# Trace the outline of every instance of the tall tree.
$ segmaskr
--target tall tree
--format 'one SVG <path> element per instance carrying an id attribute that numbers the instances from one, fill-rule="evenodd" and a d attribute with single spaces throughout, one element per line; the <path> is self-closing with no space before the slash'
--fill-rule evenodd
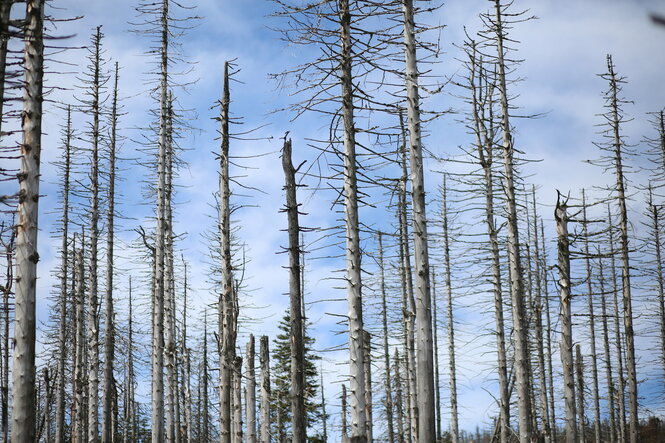
<path id="1" fill-rule="evenodd" d="M 36 421 L 35 393 L 36 295 L 37 267 L 39 256 L 37 249 L 42 121 L 42 92 L 44 69 L 43 61 L 44 55 L 43 31 L 44 25 L 44 0 L 26 0 L 25 28 L 24 69 L 25 73 L 22 118 L 21 166 L 19 176 L 19 197 L 16 248 L 16 285 L 13 365 L 12 440 L 18 443 L 34 442 Z"/>

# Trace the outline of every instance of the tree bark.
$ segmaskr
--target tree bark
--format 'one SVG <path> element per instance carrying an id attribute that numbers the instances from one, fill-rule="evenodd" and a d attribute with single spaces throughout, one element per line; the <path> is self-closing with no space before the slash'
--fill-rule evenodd
<path id="1" fill-rule="evenodd" d="M 405 433 L 403 420 L 404 414 L 403 407 L 402 384 L 399 366 L 400 368 L 399 350 L 396 348 L 394 356 L 395 379 L 396 395 L 396 399 L 397 431 L 397 443 L 404 443 L 406 435 Z"/>
<path id="2" fill-rule="evenodd" d="M 246 354 L 245 365 L 246 371 L 245 380 L 245 411 L 247 434 L 247 443 L 257 443 L 256 426 L 256 386 L 255 363 L 255 342 L 254 335 L 250 334 L 248 342 L 246 346 Z"/>
<path id="3" fill-rule="evenodd" d="M 72 440 L 76 443 L 83 443 L 85 440 L 85 423 L 86 419 L 85 410 L 85 348 L 84 293 L 84 283 L 85 275 L 83 253 L 84 242 L 82 239 L 80 249 L 76 250 L 74 244 L 75 256 L 74 262 L 75 272 L 75 305 L 76 313 L 75 317 L 76 327 L 76 335 L 74 379 L 74 404 L 73 408 L 74 412 L 72 420 L 73 424 Z"/>
<path id="4" fill-rule="evenodd" d="M 586 443 L 586 437 L 585 433 L 586 423 L 584 399 L 584 390 L 583 363 L 581 351 L 581 347 L 578 343 L 576 346 L 576 367 L 577 389 L 577 407 L 579 427 L 579 443 Z"/>
<path id="5" fill-rule="evenodd" d="M 388 335 L 388 325 L 386 295 L 385 272 L 384 258 L 383 237 L 383 233 L 378 231 L 379 255 L 379 267 L 380 279 L 381 301 L 381 307 L 383 342 L 384 370 L 385 370 L 384 379 L 385 396 L 384 401 L 384 405 L 386 410 L 386 414 L 388 438 L 388 443 L 394 443 L 395 439 L 394 432 L 393 404 L 392 395 L 392 387 L 390 363 L 390 353 Z"/>
<path id="6" fill-rule="evenodd" d="M 13 367 L 12 440 L 17 443 L 32 443 L 35 438 L 35 388 L 36 296 L 37 266 L 39 256 L 37 249 L 42 119 L 43 53 L 44 55 L 43 30 L 44 4 L 42 0 L 26 0 L 24 65 L 25 75 L 22 118 L 21 166 L 19 176 L 19 197 L 16 248 L 16 286 Z"/>
<path id="7" fill-rule="evenodd" d="M 611 443 L 615 443 L 617 433 L 615 403 L 615 391 L 612 370 L 612 361 L 609 340 L 607 312 L 606 299 L 607 295 L 605 287 L 605 280 L 603 262 L 600 252 L 598 250 L 599 281 L 601 297 L 601 313 L 603 332 L 603 337 L 606 377 L 607 381 L 607 399 L 609 412 L 608 417 L 609 425 L 609 437 L 607 440 Z"/>
<path id="8" fill-rule="evenodd" d="M 271 394 L 270 377 L 269 345 L 267 336 L 261 336 L 260 341 L 260 355 L 261 377 L 261 393 L 260 416 L 261 420 L 260 427 L 260 435 L 259 437 L 260 443 L 270 443 L 270 398 Z"/>
<path id="9" fill-rule="evenodd" d="M 565 428 L 565 438 L 567 443 L 577 443 L 577 426 L 576 419 L 574 366 L 573 353 L 572 326 L 571 305 L 572 297 L 571 290 L 570 261 L 567 206 L 558 195 L 555 214 L 558 242 L 558 260 L 560 296 L 561 349 L 560 349 L 564 380 Z"/>

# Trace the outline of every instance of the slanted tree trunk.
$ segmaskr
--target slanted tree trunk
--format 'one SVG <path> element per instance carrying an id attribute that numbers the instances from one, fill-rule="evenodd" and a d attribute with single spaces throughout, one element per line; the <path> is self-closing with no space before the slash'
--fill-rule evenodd
<path id="1" fill-rule="evenodd" d="M 578 343 L 576 346 L 576 367 L 577 389 L 577 407 L 579 427 L 579 443 L 586 443 L 585 428 L 586 421 L 584 399 L 584 379 L 583 375 L 584 365 L 581 352 L 581 347 Z"/>
<path id="2" fill-rule="evenodd" d="M 505 30 L 503 26 L 503 6 L 500 0 L 494 0 L 495 7 L 494 28 L 496 35 L 497 63 L 496 64 L 501 114 L 502 148 L 504 168 L 503 186 L 506 197 L 507 213 L 507 233 L 510 293 L 512 300 L 512 311 L 515 347 L 515 367 L 514 372 L 518 395 L 519 429 L 519 439 L 521 443 L 528 443 L 534 441 L 534 436 L 532 426 L 531 390 L 529 374 L 528 335 L 524 303 L 524 285 L 522 271 L 517 212 L 517 201 L 515 193 L 514 162 L 514 143 L 509 115 L 510 111 L 506 76 L 505 47 L 504 49 Z"/>
<path id="3" fill-rule="evenodd" d="M 573 352 L 571 306 L 572 296 L 571 292 L 570 259 L 568 229 L 568 217 L 566 201 L 562 201 L 559 193 L 555 213 L 558 242 L 558 260 L 560 296 L 561 347 L 560 349 L 564 380 L 565 428 L 565 438 L 567 443 L 577 443 L 577 426 L 576 419 L 574 365 Z"/>
<path id="4" fill-rule="evenodd" d="M 37 248 L 42 118 L 43 52 L 44 54 L 43 31 L 44 4 L 43 0 L 26 0 L 24 66 L 25 73 L 22 120 L 21 166 L 18 177 L 20 190 L 19 194 L 18 217 L 16 244 L 16 280 L 13 366 L 12 441 L 18 443 L 31 443 L 35 441 L 36 416 L 35 395 L 36 290 L 38 254 Z"/>
<path id="5" fill-rule="evenodd" d="M 111 116 L 111 136 L 109 146 L 109 169 L 107 223 L 107 238 L 106 253 L 107 257 L 106 270 L 105 315 L 106 327 L 104 345 L 104 353 L 105 357 L 104 366 L 103 409 L 102 432 L 102 442 L 111 443 L 114 439 L 116 433 L 113 424 L 113 405 L 116 394 L 115 380 L 113 372 L 115 357 L 114 353 L 115 347 L 115 331 L 113 291 L 114 253 L 115 193 L 116 167 L 116 153 L 118 110 L 118 64 L 116 61 Z"/>
<path id="6" fill-rule="evenodd" d="M 285 138 L 282 153 L 282 164 L 285 178 L 286 205 L 284 210 L 287 214 L 289 244 L 288 248 L 289 258 L 290 328 L 289 332 L 290 336 L 290 396 L 292 427 L 291 431 L 293 442 L 305 442 L 306 438 L 305 383 L 304 343 L 303 331 L 301 279 L 301 251 L 299 242 L 300 230 L 298 217 L 297 186 L 295 175 L 298 169 L 293 166 L 291 157 L 292 153 L 291 139 Z"/>
<path id="7" fill-rule="evenodd" d="M 386 412 L 388 439 L 388 443 L 394 443 L 395 439 L 394 432 L 393 404 L 392 395 L 392 387 L 390 363 L 390 355 L 388 335 L 388 322 L 386 296 L 385 273 L 384 257 L 383 238 L 383 233 L 379 231 L 378 235 L 379 251 L 379 268 L 380 278 L 381 306 L 383 345 L 384 367 L 385 372 L 384 377 L 384 386 L 385 390 L 384 399 L 384 404 Z"/>
<path id="8" fill-rule="evenodd" d="M 64 156 L 63 160 L 62 195 L 63 200 L 61 257 L 59 313 L 58 326 L 58 359 L 56 373 L 56 395 L 55 442 L 60 443 L 65 442 L 65 382 L 66 376 L 65 372 L 69 345 L 66 341 L 67 335 L 69 286 L 69 260 L 74 254 L 68 249 L 69 235 L 69 207 L 71 160 L 71 141 L 73 134 L 71 115 L 71 106 L 67 106 L 67 125 L 64 131 Z"/>
<path id="9" fill-rule="evenodd" d="M 354 97 L 352 77 L 352 50 L 351 27 L 352 19 L 348 0 L 339 0 L 338 5 L 340 24 L 340 77 L 342 92 L 342 105 L 344 160 L 344 182 L 343 186 L 346 256 L 347 301 L 348 305 L 349 339 L 349 385 L 351 393 L 350 403 L 351 411 L 351 443 L 367 443 L 364 367 L 362 287 L 360 238 L 358 212 L 357 166 L 354 115 Z"/>
<path id="10" fill-rule="evenodd" d="M 248 342 L 246 346 L 246 353 L 245 366 L 246 370 L 245 381 L 245 412 L 247 432 L 247 443 L 257 443 L 256 426 L 256 386 L 255 363 L 255 342 L 254 335 L 250 334 Z"/>
<path id="11" fill-rule="evenodd" d="M 260 443 L 270 443 L 270 398 L 271 394 L 270 377 L 270 369 L 268 336 L 261 336 L 260 341 L 260 351 L 261 381 L 261 391 L 260 418 L 261 418 L 259 439 Z"/>
<path id="12" fill-rule="evenodd" d="M 434 405 L 433 354 L 429 260 L 424 178 L 422 150 L 420 106 L 413 0 L 402 0 L 405 52 L 405 69 L 407 101 L 408 126 L 410 153 L 411 191 L 413 204 L 412 209 L 414 248 L 414 262 L 416 273 L 416 316 L 417 368 L 418 426 L 418 441 L 434 441 L 436 437 Z"/>

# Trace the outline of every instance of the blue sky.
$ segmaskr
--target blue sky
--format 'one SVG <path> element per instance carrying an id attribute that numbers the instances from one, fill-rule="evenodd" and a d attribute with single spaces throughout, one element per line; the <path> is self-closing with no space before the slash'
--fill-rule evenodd
<path id="1" fill-rule="evenodd" d="M 178 245 L 191 265 L 190 283 L 196 319 L 205 305 L 216 301 L 208 279 L 207 248 L 203 233 L 213 227 L 213 194 L 217 188 L 215 110 L 211 108 L 221 93 L 221 76 L 224 60 L 235 59 L 240 70 L 232 87 L 233 114 L 244 119 L 244 128 L 260 127 L 256 140 L 237 142 L 230 148 L 240 157 L 267 154 L 238 161 L 252 169 L 234 168 L 239 180 L 264 192 L 249 192 L 250 197 L 237 196 L 236 202 L 248 206 L 235 213 L 239 239 L 247 245 L 247 288 L 241 317 L 255 319 L 241 323 L 241 346 L 246 333 L 272 334 L 288 303 L 287 292 L 286 256 L 277 254 L 286 243 L 284 215 L 278 212 L 282 205 L 282 174 L 278 159 L 279 139 L 287 130 L 293 138 L 295 161 L 313 156 L 306 142 L 328 128 L 325 119 L 307 115 L 293 123 L 287 113 L 272 113 L 292 101 L 288 90 L 281 90 L 267 76 L 295 65 L 302 60 L 302 50 L 283 43 L 269 27 L 280 25 L 276 19 L 267 17 L 273 9 L 272 3 L 262 0 L 235 2 L 200 0 L 194 13 L 201 17 L 182 40 L 182 51 L 192 70 L 185 78 L 197 82 L 175 93 L 193 128 L 182 141 L 184 166 L 178 180 L 176 232 L 184 234 Z M 524 176 L 539 188 L 539 202 L 552 239 L 551 213 L 558 189 L 564 192 L 611 183 L 611 176 L 581 161 L 597 157 L 598 127 L 606 84 L 597 74 L 605 72 L 605 54 L 612 53 L 617 71 L 628 79 L 623 95 L 634 102 L 625 109 L 635 120 L 626 125 L 627 140 L 638 145 L 644 136 L 653 134 L 645 114 L 665 107 L 665 89 L 662 85 L 665 68 L 665 27 L 656 27 L 647 19 L 650 12 L 665 14 L 665 6 L 659 1 L 603 1 L 597 0 L 552 2 L 540 1 L 516 2 L 516 9 L 528 6 L 539 19 L 516 25 L 512 35 L 519 42 L 517 56 L 524 60 L 516 74 L 524 79 L 514 86 L 515 102 L 525 114 L 544 114 L 540 119 L 516 119 L 516 144 L 528 158 L 542 160 L 523 167 Z M 121 66 L 120 86 L 126 113 L 120 121 L 125 139 L 121 155 L 135 158 L 137 127 L 145 124 L 152 101 L 147 98 L 146 73 L 149 69 L 146 38 L 128 31 L 135 20 L 134 0 L 94 1 L 60 0 L 51 11 L 55 17 L 84 16 L 79 21 L 58 23 L 55 34 L 74 36 L 65 42 L 73 47 L 86 45 L 95 26 L 103 24 L 105 54 Z M 488 334 L 478 337 L 478 327 L 488 329 L 489 316 L 469 307 L 469 315 L 461 314 L 458 338 L 462 350 L 457 360 L 463 371 L 460 392 L 462 427 L 486 426 L 495 409 L 488 391 L 495 389 L 490 374 L 495 357 L 487 352 L 492 341 Z M 64 118 L 51 102 L 46 105 L 41 216 L 39 306 L 40 319 L 45 322 L 48 311 L 46 298 L 55 282 L 49 273 L 56 265 L 59 240 L 50 235 L 56 216 L 57 177 L 52 162 L 59 157 L 58 127 Z M 345 313 L 345 303 L 315 301 L 345 298 L 339 282 L 328 279 L 344 265 L 341 259 L 309 260 L 306 279 L 309 314 L 319 349 L 345 344 L 345 337 L 331 333 L 342 330 L 335 315 Z M 446 2 L 428 21 L 445 25 L 441 38 L 443 53 L 432 71 L 443 79 L 461 74 L 460 51 L 465 25 L 471 34 L 481 26 L 477 14 L 491 5 L 487 1 Z M 139 199 L 141 181 L 149 178 L 147 169 L 125 160 L 120 213 L 128 217 L 118 234 L 123 275 L 137 273 L 136 252 L 127 246 L 136 240 L 135 227 L 148 226 L 151 207 Z M 457 116 L 447 115 L 428 125 L 427 148 L 440 157 L 452 156 L 471 141 Z M 47 85 L 60 87 L 49 98 L 70 102 L 77 72 L 85 66 L 84 51 L 73 49 L 55 57 L 73 64 L 70 74 L 50 75 Z M 300 224 L 327 228 L 338 223 L 328 194 L 312 196 L 306 190 L 301 193 L 307 215 Z M 345 359 L 344 351 L 331 351 L 324 354 L 327 399 L 337 397 L 345 366 L 338 364 Z M 363 215 L 376 227 L 387 229 L 393 221 L 386 209 L 365 209 Z M 457 109 L 463 108 L 452 85 L 436 98 L 436 104 Z M 127 282 L 119 275 L 116 291 L 122 301 Z M 457 301 L 460 306 L 474 303 L 473 296 L 460 294 Z M 439 178 L 432 173 L 427 176 L 431 196 Z M 630 206 L 638 214 L 643 202 L 637 197 Z M 309 254 L 313 257 L 334 254 L 334 248 Z M 149 288 L 139 286 L 137 292 L 145 298 Z M 370 259 L 366 259 L 368 273 L 375 271 Z M 370 250 L 374 240 L 366 238 L 363 244 Z M 440 170 L 443 166 L 430 162 L 429 169 Z M 444 398 L 446 374 L 441 375 Z"/>

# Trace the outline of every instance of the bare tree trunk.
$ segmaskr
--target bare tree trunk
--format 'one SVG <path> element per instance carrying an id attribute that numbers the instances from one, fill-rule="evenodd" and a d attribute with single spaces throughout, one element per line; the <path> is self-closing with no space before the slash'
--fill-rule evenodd
<path id="1" fill-rule="evenodd" d="M 363 443 L 367 442 L 364 366 L 362 288 L 360 238 L 359 231 L 357 183 L 356 172 L 357 168 L 354 114 L 354 98 L 352 78 L 352 63 L 351 14 L 349 8 L 349 0 L 339 0 L 338 4 L 340 24 L 341 45 L 340 62 L 340 76 L 342 92 L 342 111 L 344 139 L 344 183 L 343 187 L 346 254 L 346 268 L 349 338 L 349 382 L 351 394 L 351 443 Z"/>
<path id="2" fill-rule="evenodd" d="M 546 347 L 547 351 L 546 355 L 549 396 L 549 410 L 550 416 L 549 420 L 551 424 L 552 442 L 558 442 L 557 435 L 556 415 L 554 397 L 554 377 L 552 351 L 552 334 L 553 326 L 551 318 L 549 287 L 546 270 L 548 269 L 545 242 L 544 223 L 542 219 L 540 220 L 541 246 L 543 253 L 543 269 L 544 307 L 546 323 L 545 337 L 547 341 Z"/>
<path id="3" fill-rule="evenodd" d="M 560 310 L 561 334 L 561 347 L 560 351 L 563 369 L 564 383 L 564 399 L 566 415 L 565 436 L 567 443 L 577 443 L 577 430 L 575 400 L 575 387 L 572 330 L 571 304 L 572 296 L 571 292 L 570 259 L 568 231 L 568 218 L 566 202 L 561 202 L 559 193 L 557 197 L 557 204 L 555 212 L 555 218 L 557 226 L 558 246 L 558 267 L 560 275 L 559 283 L 560 289 Z"/>
<path id="4" fill-rule="evenodd" d="M 612 362 L 610 350 L 607 313 L 606 300 L 607 294 L 605 288 L 605 283 L 603 263 L 600 252 L 598 250 L 599 277 L 599 281 L 601 297 L 601 313 L 603 332 L 604 353 L 607 384 L 607 399 L 609 411 L 608 417 L 609 423 L 609 443 L 616 443 L 617 428 L 616 423 L 615 400 L 615 391 L 612 370 Z"/>
<path id="5" fill-rule="evenodd" d="M 601 439 L 601 426 L 600 403 L 597 360 L 596 347 L 596 342 L 595 319 L 593 297 L 592 276 L 591 261 L 589 245 L 589 234 L 587 212 L 586 199 L 584 191 L 582 189 L 583 232 L 587 287 L 587 296 L 589 315 L 590 351 L 591 355 L 591 364 L 594 411 L 594 439 L 595 443 L 600 443 Z"/>
<path id="6" fill-rule="evenodd" d="M 537 351 L 538 378 L 540 383 L 539 390 L 539 402 L 544 434 L 544 439 L 546 443 L 552 442 L 553 438 L 551 429 L 553 425 L 550 421 L 545 356 L 545 344 L 543 334 L 543 323 L 542 319 L 543 303 L 543 274 L 547 272 L 546 268 L 543 264 L 541 253 L 545 254 L 545 249 L 541 252 L 539 238 L 535 185 L 532 190 L 533 223 L 534 243 L 535 265 L 535 292 L 534 311 L 535 321 L 534 325 Z"/>
<path id="7" fill-rule="evenodd" d="M 0 79 L 3 79 L 0 82 L 0 115 L 4 115 L 5 89 L 5 80 L 7 77 L 7 65 L 8 43 L 10 38 L 9 27 L 11 16 L 10 12 L 15 0 L 2 0 L 0 3 Z M 0 134 L 2 134 L 2 122 L 0 119 Z"/>
<path id="8" fill-rule="evenodd" d="M 405 65 L 411 176 L 413 210 L 414 265 L 416 270 L 416 313 L 417 369 L 418 425 L 418 441 L 434 441 L 436 437 L 435 430 L 432 329 L 429 260 L 424 178 L 422 151 L 420 105 L 413 2 L 412 0 L 402 0 L 405 50 Z"/>
<path id="9" fill-rule="evenodd" d="M 61 263 L 58 338 L 58 359 L 56 377 L 56 423 L 55 442 L 60 443 L 65 443 L 65 373 L 68 348 L 66 341 L 67 334 L 68 306 L 69 258 L 74 254 L 68 249 L 69 235 L 69 204 L 71 161 L 71 139 L 73 135 L 71 116 L 71 107 L 67 106 L 67 121 L 64 133 L 63 186 L 62 194 L 63 200 L 61 257 Z"/>
<path id="10" fill-rule="evenodd" d="M 20 189 L 19 196 L 16 250 L 16 284 L 13 368 L 12 441 L 18 443 L 34 443 L 36 422 L 35 411 L 35 388 L 36 296 L 37 264 L 39 257 L 37 250 L 38 224 L 38 212 L 42 123 L 42 107 L 43 55 L 44 51 L 43 30 L 44 5 L 42 0 L 26 0 L 24 65 L 25 75 L 22 120 L 21 168 L 18 176 Z"/>
<path id="11" fill-rule="evenodd" d="M 434 367 L 435 371 L 434 375 L 435 389 L 436 430 L 436 441 L 440 442 L 442 438 L 441 419 L 441 403 L 440 382 L 439 359 L 438 334 L 437 315 L 437 304 L 436 281 L 436 277 L 434 271 L 432 270 L 431 280 L 432 288 L 432 307 L 433 329 L 434 355 Z"/>
<path id="12" fill-rule="evenodd" d="M 202 410 L 202 430 L 203 428 L 202 439 L 204 443 L 209 443 L 210 433 L 209 425 L 210 427 L 209 402 L 208 369 L 207 331 L 207 311 L 204 315 L 204 325 L 203 348 L 203 353 L 201 365 L 202 379 L 201 383 L 203 392 L 202 397 L 203 397 L 202 401 L 203 405 Z"/>
<path id="13" fill-rule="evenodd" d="M 406 194 L 408 175 L 406 152 L 406 131 L 403 124 L 402 114 L 400 112 L 400 124 L 403 143 L 401 149 L 402 176 L 398 190 L 398 206 L 400 246 L 399 256 L 400 260 L 400 271 L 402 298 L 402 307 L 404 319 L 404 338 L 406 378 L 407 424 L 406 430 L 408 443 L 417 441 L 418 419 L 417 385 L 416 372 L 415 341 L 415 325 L 416 307 L 413 290 L 410 243 L 407 216 L 407 201 Z"/>
<path id="14" fill-rule="evenodd" d="M 532 428 L 531 411 L 529 369 L 527 324 L 524 310 L 524 286 L 521 261 L 514 177 L 514 143 L 509 118 L 509 107 L 506 75 L 505 50 L 504 46 L 505 30 L 503 26 L 503 14 L 501 0 L 494 0 L 495 6 L 495 19 L 494 25 L 496 33 L 497 59 L 497 75 L 500 99 L 501 115 L 502 147 L 504 166 L 504 191 L 506 195 L 508 255 L 512 307 L 513 325 L 515 341 L 515 381 L 517 386 L 519 419 L 519 438 L 521 443 L 528 443 L 534 441 L 534 437 Z"/>
<path id="15" fill-rule="evenodd" d="M 127 338 L 128 342 L 127 363 L 127 378 L 125 384 L 125 398 L 123 422 L 123 442 L 127 443 L 136 441 L 137 435 L 137 428 L 136 417 L 137 413 L 136 408 L 134 391 L 135 387 L 134 376 L 134 365 L 133 350 L 134 346 L 133 313 L 133 305 L 132 282 L 130 275 L 129 279 L 128 296 L 128 333 Z"/>
<path id="16" fill-rule="evenodd" d="M 658 309 L 660 321 L 660 361 L 663 366 L 665 376 L 665 279 L 663 274 L 662 247 L 661 232 L 662 228 L 661 223 L 661 217 L 662 206 L 655 205 L 652 200 L 652 191 L 649 187 L 649 193 L 648 210 L 650 218 L 651 228 L 651 238 L 653 245 L 655 260 L 655 265 L 658 294 L 657 299 L 658 305 Z M 661 124 L 663 124 L 663 114 L 661 110 Z M 665 137 L 663 140 L 665 150 Z"/>
<path id="17" fill-rule="evenodd" d="M 5 245 L 6 265 L 5 284 L 3 290 L 3 303 L 2 316 L 3 324 L 2 363 L 2 428 L 3 442 L 9 442 L 9 366 L 10 344 L 9 334 L 10 326 L 10 295 L 13 294 L 13 286 L 15 281 L 14 274 L 15 245 L 17 230 L 12 228 L 9 240 Z M 12 227 L 15 221 L 15 216 L 12 216 Z"/>
<path id="18" fill-rule="evenodd" d="M 379 266 L 380 278 L 382 326 L 383 340 L 384 367 L 385 371 L 384 380 L 385 393 L 384 404 L 386 411 L 388 438 L 388 443 L 394 443 L 395 439 L 394 432 L 393 404 L 392 395 L 392 389 L 390 363 L 390 353 L 388 335 L 388 325 L 386 295 L 385 274 L 383 240 L 383 233 L 379 231 L 378 235 L 379 249 Z"/>
<path id="19" fill-rule="evenodd" d="M 323 380 L 323 369 L 321 366 L 320 371 L 320 382 L 321 396 L 322 418 L 322 426 L 323 430 L 322 439 L 323 443 L 327 443 L 328 441 L 327 421 L 328 417 L 326 411 L 326 407 L 325 392 Z"/>
<path id="20" fill-rule="evenodd" d="M 270 382 L 269 349 L 268 336 L 261 336 L 260 341 L 260 355 L 261 377 L 261 393 L 260 416 L 261 420 L 260 427 L 260 432 L 259 439 L 260 443 L 270 443 L 270 399 L 271 389 Z"/>
<path id="21" fill-rule="evenodd" d="M 219 300 L 220 374 L 220 443 L 230 443 L 232 438 L 231 431 L 232 412 L 231 408 L 232 398 L 232 374 L 235 362 L 236 322 L 236 296 L 233 281 L 231 251 L 230 211 L 229 166 L 229 143 L 230 139 L 229 122 L 230 91 L 229 84 L 229 63 L 225 61 L 223 94 L 220 111 L 221 131 L 221 143 L 219 193 L 220 202 L 219 221 L 221 253 L 222 289 Z"/>
<path id="22" fill-rule="evenodd" d="M 256 386 L 255 363 L 255 342 L 254 335 L 250 334 L 248 342 L 246 346 L 246 353 L 245 400 L 246 410 L 245 414 L 246 418 L 247 436 L 247 443 L 257 443 L 256 426 Z"/>
<path id="23" fill-rule="evenodd" d="M 347 408 L 347 398 L 346 385 L 342 383 L 341 404 L 341 419 L 342 441 L 343 443 L 347 443 L 349 441 L 348 432 L 347 417 L 348 413 Z"/>
<path id="24" fill-rule="evenodd" d="M 232 380 L 232 408 L 233 410 L 232 425 L 233 434 L 232 439 L 234 443 L 243 443 L 242 403 L 242 359 L 240 356 L 236 356 L 233 369 Z"/>
<path id="25" fill-rule="evenodd" d="M 492 98 L 494 85 L 486 77 L 483 66 L 477 59 L 476 43 L 471 41 L 469 54 L 471 67 L 470 74 L 470 84 L 472 95 L 473 115 L 478 157 L 478 161 L 483 169 L 485 205 L 485 220 L 489 237 L 491 260 L 497 348 L 498 371 L 500 395 L 499 402 L 499 413 L 500 439 L 501 443 L 507 443 L 510 435 L 510 401 L 505 340 L 504 307 L 501 277 L 501 267 L 498 236 L 495 219 L 494 197 L 493 158 L 495 132 L 493 122 Z M 482 98 L 482 92 L 489 102 L 486 106 Z"/>
<path id="26" fill-rule="evenodd" d="M 363 331 L 363 348 L 365 355 L 364 362 L 365 394 L 366 414 L 367 422 L 366 426 L 368 443 L 372 443 L 373 441 L 372 396 L 372 380 L 371 373 L 372 375 L 371 358 L 371 334 L 367 331 Z"/>
<path id="27" fill-rule="evenodd" d="M 611 252 L 611 263 L 612 289 L 613 297 L 615 342 L 617 361 L 617 373 L 618 391 L 615 399 L 618 401 L 619 425 L 619 434 L 617 439 L 619 443 L 625 443 L 627 434 L 625 391 L 623 337 L 620 326 L 620 321 L 618 293 L 619 289 L 617 278 L 617 273 L 616 262 L 614 253 L 616 250 L 615 246 L 614 233 L 615 225 L 614 227 L 611 211 L 608 204 L 609 246 Z"/>
<path id="28" fill-rule="evenodd" d="M 454 325 L 452 287 L 452 281 L 450 261 L 449 219 L 448 215 L 446 178 L 444 174 L 442 193 L 443 236 L 445 285 L 447 304 L 448 355 L 449 360 L 450 382 L 451 429 L 451 439 L 452 443 L 458 443 L 460 438 L 459 429 L 457 395 L 457 385 L 455 355 Z"/>
<path id="29" fill-rule="evenodd" d="M 397 431 L 397 443 L 404 443 L 406 435 L 404 429 L 403 417 L 404 417 L 403 405 L 402 386 L 400 371 L 399 366 L 400 368 L 399 350 L 396 348 L 394 356 L 395 379 L 396 393 L 396 399 Z"/>
<path id="30" fill-rule="evenodd" d="M 284 210 L 287 214 L 288 220 L 289 253 L 290 323 L 290 377 L 291 385 L 289 389 L 291 399 L 292 439 L 294 443 L 306 442 L 305 379 L 304 342 L 303 331 L 301 279 L 301 251 L 299 241 L 300 229 L 298 217 L 297 186 L 295 175 L 298 169 L 293 166 L 291 157 L 292 153 L 291 139 L 285 138 L 282 153 L 282 164 L 285 178 L 286 205 Z"/>
<path id="31" fill-rule="evenodd" d="M 576 367 L 577 389 L 577 407 L 579 427 L 579 443 L 586 443 L 586 438 L 585 434 L 586 423 L 584 399 L 584 390 L 583 363 L 580 344 L 576 344 Z"/>
<path id="32" fill-rule="evenodd" d="M 164 425 L 164 316 L 165 292 L 165 259 L 166 239 L 168 227 L 166 217 L 166 171 L 169 152 L 167 144 L 168 95 L 169 35 L 169 0 L 162 0 L 161 12 L 159 23 L 161 34 L 159 54 L 160 60 L 160 82 L 159 86 L 160 96 L 158 147 L 157 159 L 156 214 L 157 224 L 155 244 L 153 306 L 152 332 L 151 379 L 151 398 L 152 406 L 151 429 L 151 439 L 153 443 L 161 443 L 165 438 Z"/>
<path id="33" fill-rule="evenodd" d="M 624 121 L 619 109 L 619 101 L 618 94 L 622 80 L 616 76 L 611 56 L 608 55 L 607 61 L 608 67 L 607 79 L 610 83 L 610 90 L 608 96 L 610 102 L 610 123 L 613 139 L 612 145 L 613 149 L 613 157 L 615 164 L 617 198 L 619 207 L 620 239 L 622 270 L 622 279 L 623 315 L 625 334 L 627 375 L 628 381 L 629 413 L 629 443 L 637 443 L 639 423 L 638 412 L 638 392 L 634 338 L 631 288 L 630 281 L 630 268 L 628 232 L 629 224 L 626 205 L 625 180 L 622 161 L 623 151 L 623 143 L 620 133 L 620 124 Z"/>
<path id="34" fill-rule="evenodd" d="M 115 431 L 113 424 L 113 403 L 116 393 L 115 381 L 113 371 L 114 366 L 115 328 L 113 298 L 114 247 L 115 193 L 117 124 L 118 120 L 118 63 L 116 62 L 112 105 L 111 126 L 111 137 L 109 147 L 109 169 L 107 227 L 107 250 L 105 308 L 105 316 L 106 326 L 104 346 L 104 353 L 105 357 L 104 368 L 102 439 L 104 443 L 114 442 Z"/>
<path id="35" fill-rule="evenodd" d="M 76 313 L 75 317 L 76 325 L 76 335 L 74 379 L 74 415 L 72 419 L 73 425 L 72 440 L 76 443 L 83 443 L 85 438 L 85 392 L 85 358 L 84 360 L 85 351 L 84 340 L 85 340 L 84 301 L 84 277 L 83 240 L 80 249 L 76 252 L 74 244 L 75 256 L 74 264 L 75 270 L 75 305 Z"/>

